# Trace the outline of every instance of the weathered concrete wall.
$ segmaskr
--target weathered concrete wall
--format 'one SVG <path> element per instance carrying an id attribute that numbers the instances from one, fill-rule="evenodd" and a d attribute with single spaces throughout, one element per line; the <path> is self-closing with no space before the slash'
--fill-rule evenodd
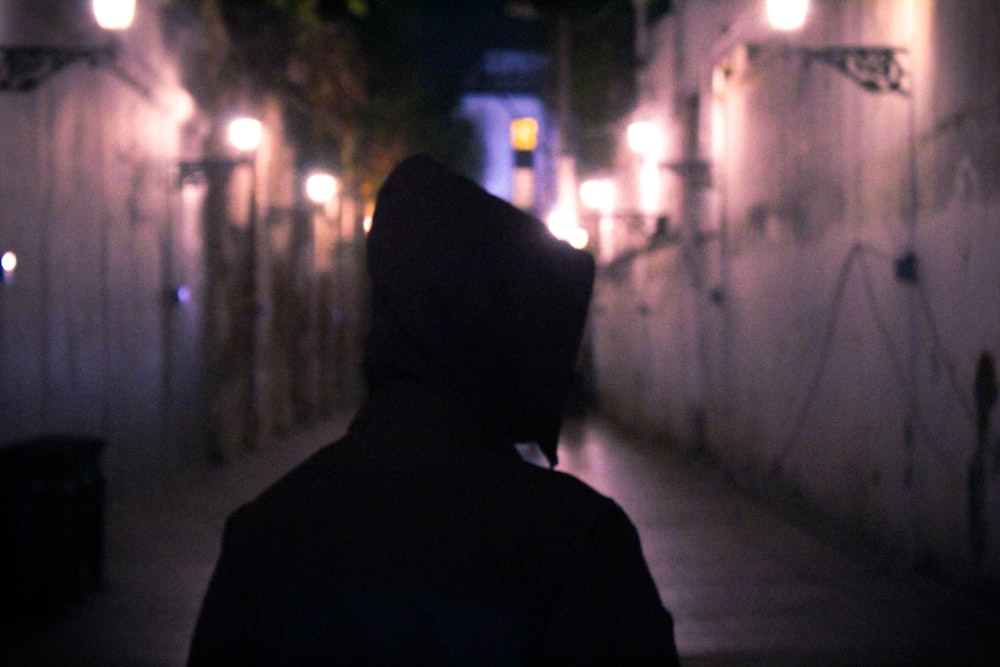
<path id="1" fill-rule="evenodd" d="M 650 253 L 639 260 L 603 270 L 598 281 L 592 307 L 593 341 L 602 408 L 624 422 L 640 429 L 668 434 L 677 442 L 692 447 L 700 446 L 702 410 L 699 369 L 701 365 L 698 335 L 700 328 L 684 257 L 674 248 L 665 248 Z"/>
<path id="2" fill-rule="evenodd" d="M 206 279 L 205 294 L 205 330 L 209 452 L 223 460 L 266 445 L 275 436 L 354 404 L 360 395 L 361 342 L 364 330 L 363 269 L 361 254 L 364 236 L 354 203 L 346 194 L 322 209 L 302 203 L 302 179 L 283 129 L 282 108 L 273 97 L 255 104 L 255 115 L 262 119 L 264 141 L 249 163 L 209 170 L 204 214 Z"/>
<path id="3" fill-rule="evenodd" d="M 91 67 L 82 61 L 60 70 L 30 92 L 0 91 L 0 247 L 15 252 L 19 262 L 13 283 L 0 285 L 0 432 L 3 441 L 49 432 L 72 432 L 102 435 L 109 441 L 103 464 L 109 476 L 152 471 L 188 456 L 197 448 L 201 400 L 197 310 L 168 298 L 173 288 L 184 284 L 197 293 L 201 278 L 198 202 L 183 198 L 173 182 L 192 103 L 179 84 L 176 66 L 163 43 L 157 2 L 142 4 L 133 29 L 122 35 L 120 55 L 114 66 Z"/>
<path id="4" fill-rule="evenodd" d="M 666 105 L 667 137 L 685 136 L 683 105 L 699 99 L 698 153 L 712 165 L 709 187 L 697 190 L 698 208 L 669 211 L 682 230 L 675 242 L 600 274 L 595 313 L 595 354 L 602 405 L 621 417 L 694 446 L 700 438 L 740 481 L 763 490 L 782 489 L 839 521 L 846 529 L 887 546 L 902 562 L 969 583 L 1000 585 L 1000 423 L 975 383 L 980 362 L 1000 353 L 1000 21 L 992 2 L 858 1 L 813 4 L 811 21 L 799 33 L 770 38 L 747 3 L 682 2 L 660 31 L 685 37 L 662 42 L 649 71 L 652 100 Z M 800 48 L 858 44 L 905 47 L 905 92 L 868 92 L 828 65 L 806 58 Z M 985 433 L 977 432 L 978 414 L 985 415 Z M 676 90 L 664 101 L 655 91 Z"/>
<path id="5" fill-rule="evenodd" d="M 15 251 L 19 262 L 13 281 L 0 286 L 0 445 L 33 435 L 68 432 L 101 436 L 108 442 L 101 469 L 112 482 L 136 482 L 198 457 L 227 458 L 268 444 L 277 435 L 354 403 L 360 391 L 360 348 L 364 328 L 361 207 L 346 195 L 323 211 L 303 203 L 302 179 L 280 99 L 235 80 L 217 81 L 212 73 L 224 53 L 226 37 L 220 17 L 163 0 L 138 3 L 135 25 L 114 37 L 89 26 L 88 8 L 68 0 L 46 0 L 43 7 L 23 0 L 12 4 L 29 26 L 21 31 L 10 21 L 0 21 L 0 46 L 48 44 L 76 47 L 119 40 L 118 58 L 93 68 L 83 61 L 57 71 L 30 91 L 0 91 L 0 252 Z M 263 122 L 263 142 L 252 154 L 237 155 L 224 136 L 230 119 L 250 112 Z M 184 86 L 196 87 L 203 97 L 196 101 Z M 56 23 L 36 20 L 43 8 Z"/>

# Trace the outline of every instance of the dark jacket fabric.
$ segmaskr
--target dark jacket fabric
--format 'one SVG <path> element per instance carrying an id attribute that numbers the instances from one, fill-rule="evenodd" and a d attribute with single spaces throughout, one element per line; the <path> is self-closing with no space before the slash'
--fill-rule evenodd
<path id="1" fill-rule="evenodd" d="M 422 155 L 398 165 L 380 192 L 367 249 L 372 288 L 372 322 L 365 358 L 369 392 L 344 438 L 325 447 L 228 519 L 221 554 L 204 600 L 189 654 L 189 665 L 394 664 L 400 665 L 677 664 L 671 617 L 663 607 L 644 560 L 636 530 L 619 506 L 569 475 L 522 462 L 513 445 L 536 441 L 554 464 L 563 403 L 569 387 L 594 277 L 590 256 L 552 238 L 542 224 Z"/>

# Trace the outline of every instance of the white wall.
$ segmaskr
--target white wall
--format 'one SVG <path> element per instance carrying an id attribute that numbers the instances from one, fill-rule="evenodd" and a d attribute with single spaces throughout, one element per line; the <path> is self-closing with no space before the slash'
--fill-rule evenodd
<path id="1" fill-rule="evenodd" d="M 697 190 L 698 205 L 681 214 L 681 239 L 601 274 L 595 304 L 595 355 L 602 405 L 621 418 L 676 438 L 681 446 L 696 447 L 699 437 L 742 482 L 763 490 L 783 490 L 840 522 L 845 530 L 887 546 L 901 562 L 967 583 L 1000 584 L 1000 424 L 991 413 L 984 485 L 970 492 L 969 473 L 977 452 L 974 380 L 980 354 L 1000 355 L 1000 46 L 1000 20 L 993 4 L 983 1 L 882 0 L 814 1 L 811 20 L 800 33 L 769 37 L 750 3 L 682 2 L 656 31 L 682 36 L 659 45 L 649 69 L 646 104 L 661 105 L 673 128 L 683 128 L 682 101 L 699 99 L 698 146 L 711 167 L 709 187 Z M 868 92 L 825 64 L 805 61 L 800 48 L 856 44 L 905 47 L 906 92 Z M 912 252 L 917 259 L 916 283 L 897 277 L 897 261 Z M 977 558 L 972 535 L 986 531 L 986 548 Z M 978 524 L 971 506 L 985 508 Z"/>
<path id="2" fill-rule="evenodd" d="M 30 92 L 0 91 L 0 248 L 16 252 L 19 260 L 14 282 L 0 287 L 0 442 L 53 432 L 98 435 L 109 441 L 102 462 L 107 477 L 139 476 L 177 463 L 198 451 L 201 423 L 200 320 L 195 303 L 177 304 L 167 298 L 171 288 L 186 284 L 197 298 L 200 288 L 200 201 L 184 196 L 175 183 L 185 130 L 194 105 L 180 85 L 177 66 L 161 39 L 160 2 L 140 3 L 134 27 L 120 36 L 121 52 L 114 69 L 78 62 L 58 71 Z"/>

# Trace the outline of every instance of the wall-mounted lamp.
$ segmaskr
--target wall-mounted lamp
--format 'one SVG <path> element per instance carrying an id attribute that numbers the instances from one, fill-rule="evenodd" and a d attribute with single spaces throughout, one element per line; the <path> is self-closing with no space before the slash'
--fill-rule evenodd
<path id="1" fill-rule="evenodd" d="M 661 134 L 657 125 L 650 121 L 637 121 L 630 124 L 627 129 L 627 142 L 630 150 L 642 156 L 648 156 L 659 151 L 661 140 Z"/>
<path id="2" fill-rule="evenodd" d="M 767 0 L 765 9 L 769 23 L 773 29 L 785 31 L 797 30 L 803 26 L 808 12 L 809 0 Z"/>
<path id="3" fill-rule="evenodd" d="M 639 208 L 644 215 L 651 216 L 656 214 L 660 206 L 660 190 L 661 186 L 658 161 L 662 153 L 663 135 L 658 125 L 652 121 L 635 121 L 628 126 L 626 139 L 630 149 L 641 158 L 638 175 L 639 183 Z"/>
<path id="4" fill-rule="evenodd" d="M 866 90 L 874 92 L 903 92 L 903 82 L 906 72 L 898 57 L 906 49 L 880 46 L 833 46 L 821 48 L 789 47 L 794 51 L 803 55 L 807 65 L 816 61 L 836 69 Z M 805 23 L 809 9 L 809 0 L 766 0 L 766 12 L 769 25 L 775 30 L 792 31 L 802 28 Z"/>
<path id="5" fill-rule="evenodd" d="M 604 214 L 611 214 L 614 204 L 614 183 L 609 179 L 591 179 L 583 182 L 580 186 L 580 193 L 581 203 L 586 207 Z"/>
<path id="6" fill-rule="evenodd" d="M 244 152 L 249 152 L 257 150 L 260 146 L 263 132 L 261 122 L 255 118 L 247 117 L 240 117 L 231 121 L 228 127 L 228 138 L 231 145 L 238 150 Z"/>
<path id="7" fill-rule="evenodd" d="M 554 208 L 546 218 L 546 225 L 553 236 L 568 243 L 575 248 L 580 249 L 587 247 L 589 240 L 589 235 L 586 230 L 579 226 L 575 218 L 562 209 Z"/>
<path id="8" fill-rule="evenodd" d="M 319 205 L 325 204 L 331 201 L 336 196 L 339 191 L 339 183 L 333 175 L 325 172 L 313 172 L 307 178 L 305 184 L 305 190 L 307 198 L 312 202 Z"/>
<path id="9" fill-rule="evenodd" d="M 95 18 L 99 26 L 104 29 L 119 31 L 128 29 L 133 23 L 135 12 L 135 0 L 93 0 L 92 6 Z"/>
<path id="10" fill-rule="evenodd" d="M 241 154 L 235 157 L 225 156 L 211 156 L 196 160 L 180 161 L 177 183 L 179 187 L 188 184 L 196 184 L 204 182 L 206 170 L 215 169 L 230 172 L 240 165 L 247 165 L 251 166 L 255 164 L 255 157 L 253 153 L 261 145 L 263 134 L 262 124 L 258 120 L 248 117 L 239 117 L 230 122 L 227 128 L 227 138 L 230 145 Z"/>
<path id="11" fill-rule="evenodd" d="M 907 72 L 899 56 L 907 52 L 906 48 L 879 46 L 833 46 L 816 48 L 801 46 L 782 45 L 778 47 L 786 54 L 801 56 L 807 66 L 817 62 L 833 68 L 869 92 L 889 92 L 906 93 L 905 84 Z M 766 48 L 765 44 L 754 43 L 746 45 L 750 51 Z"/>
<path id="12" fill-rule="evenodd" d="M 238 165 L 254 165 L 254 159 L 248 155 L 236 158 L 220 156 L 213 156 L 196 160 L 180 161 L 177 182 L 177 186 L 205 183 L 205 173 L 210 170 L 219 170 L 231 173 Z"/>
<path id="13" fill-rule="evenodd" d="M 816 61 L 834 68 L 866 90 L 873 92 L 904 92 L 903 82 L 906 75 L 906 70 L 897 56 L 906 52 L 906 49 L 891 47 L 848 47 L 837 46 L 816 49 L 802 48 L 798 50 L 804 55 L 807 64 Z"/>
<path id="14" fill-rule="evenodd" d="M 43 43 L 49 41 L 38 36 L 38 43 L 19 43 L 23 38 L 18 32 L 17 27 L 21 22 L 37 23 L 38 19 L 32 12 L 38 12 L 38 8 L 11 4 L 0 8 L 0 19 L 6 19 L 10 24 L 10 34 L 2 36 L 8 40 L 17 39 L 18 43 L 9 45 L 0 45 L 0 91 L 28 92 L 34 89 L 43 81 L 58 71 L 74 63 L 82 61 L 93 67 L 114 65 L 120 52 L 120 43 L 114 38 L 95 45 L 91 44 L 76 45 Z M 93 18 L 104 31 L 120 31 L 129 28 L 133 22 L 135 11 L 135 0 L 93 0 Z M 71 4 L 66 11 L 72 12 Z"/>
<path id="15" fill-rule="evenodd" d="M 13 282 L 17 265 L 17 258 L 15 253 L 11 251 L 5 251 L 0 257 L 0 283 L 8 284 Z"/>

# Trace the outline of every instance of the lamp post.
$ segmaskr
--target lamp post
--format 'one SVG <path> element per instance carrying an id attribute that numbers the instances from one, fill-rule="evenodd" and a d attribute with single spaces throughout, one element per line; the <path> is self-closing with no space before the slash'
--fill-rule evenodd
<path id="1" fill-rule="evenodd" d="M 329 171 L 316 170 L 310 172 L 305 179 L 305 196 L 312 205 L 310 224 L 303 232 L 310 235 L 312 262 L 301 261 L 302 268 L 309 266 L 308 276 L 303 272 L 301 283 L 305 288 L 307 321 L 304 327 L 309 353 L 301 362 L 304 394 L 310 415 L 329 415 L 334 408 L 336 400 L 343 395 L 345 387 L 344 313 L 347 309 L 345 275 L 349 268 L 345 263 L 344 232 L 344 216 L 341 181 Z"/>
<path id="2" fill-rule="evenodd" d="M 332 274 L 341 270 L 341 262 L 334 260 L 334 252 L 340 241 L 341 223 L 339 211 L 341 184 L 338 178 L 328 171 L 316 169 L 308 172 L 303 180 L 303 192 L 307 205 L 304 215 L 292 229 L 290 249 L 290 270 L 295 277 L 290 287 L 292 298 L 298 299 L 298 307 L 288 315 L 294 324 L 299 343 L 293 346 L 293 364 L 292 380 L 294 404 L 299 417 L 309 421 L 320 415 L 328 414 L 332 406 L 332 396 L 339 393 L 340 370 L 337 332 L 331 327 L 332 313 L 336 299 L 334 293 L 342 282 Z"/>
<path id="3" fill-rule="evenodd" d="M 266 329 L 259 323 L 261 278 L 258 258 L 260 247 L 257 205 L 257 154 L 264 138 L 263 125 L 256 118 L 241 116 L 219 125 L 210 154 L 200 159 L 179 162 L 178 187 L 205 184 L 204 221 L 205 231 L 204 250 L 206 271 L 204 303 L 212 341 L 210 356 L 212 365 L 210 396 L 219 403 L 210 409 L 213 440 L 209 447 L 224 461 L 240 447 L 255 446 L 259 433 L 258 400 L 264 375 L 259 367 L 262 362 L 258 353 L 262 348 L 258 339 L 264 335 Z M 242 229 L 242 234 L 229 233 L 230 226 Z"/>
<path id="4" fill-rule="evenodd" d="M 229 180 L 230 187 L 236 186 L 238 194 L 246 193 L 249 199 L 246 208 L 247 241 L 246 254 L 247 299 L 246 304 L 250 311 L 242 314 L 245 331 L 239 332 L 246 336 L 248 366 L 251 374 L 245 395 L 244 414 L 246 421 L 245 443 L 251 448 L 256 448 L 261 432 L 261 397 L 265 395 L 263 386 L 266 376 L 262 352 L 266 329 L 260 321 L 262 280 L 259 254 L 262 247 L 258 222 L 257 199 L 257 178 L 256 153 L 261 144 L 263 133 L 260 121 L 251 117 L 237 117 L 228 123 L 227 134 L 229 144 L 238 151 L 238 156 L 232 162 L 234 169 Z M 236 220 L 240 220 L 242 211 L 238 211 Z"/>

